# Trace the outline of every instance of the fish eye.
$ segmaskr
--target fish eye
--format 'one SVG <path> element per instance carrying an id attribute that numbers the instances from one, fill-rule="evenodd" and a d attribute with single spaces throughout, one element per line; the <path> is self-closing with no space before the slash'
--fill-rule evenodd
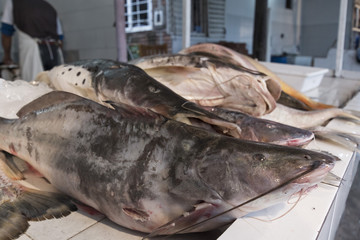
<path id="1" fill-rule="evenodd" d="M 263 154 L 257 153 L 259 154 L 254 154 L 253 156 L 253 160 L 260 161 L 265 161 L 266 159 L 266 158 Z"/>
<path id="2" fill-rule="evenodd" d="M 309 155 L 304 155 L 304 158 L 308 160 L 311 160 L 311 156 Z"/>
<path id="3" fill-rule="evenodd" d="M 266 127 L 270 129 L 272 129 L 276 128 L 275 125 L 271 124 L 267 123 L 269 124 L 266 124 Z"/>

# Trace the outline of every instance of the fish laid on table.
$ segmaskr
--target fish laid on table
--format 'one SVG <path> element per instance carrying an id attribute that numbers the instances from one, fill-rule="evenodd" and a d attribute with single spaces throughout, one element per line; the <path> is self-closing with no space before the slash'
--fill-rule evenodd
<path id="1" fill-rule="evenodd" d="M 239 65 L 252 70 L 261 72 L 267 75 L 272 79 L 277 81 L 281 86 L 282 91 L 307 105 L 309 109 L 314 109 L 332 108 L 333 106 L 321 103 L 314 101 L 290 86 L 283 81 L 274 73 L 262 64 L 248 56 L 239 53 L 233 50 L 223 46 L 217 44 L 209 43 L 204 43 L 200 44 L 194 45 L 182 50 L 181 49 L 180 53 L 185 54 L 196 54 L 203 55 L 203 54 L 216 56 L 223 60 L 231 63 L 235 65 Z"/>
<path id="2" fill-rule="evenodd" d="M 194 124 L 194 119 L 185 121 L 181 119 L 188 118 L 199 118 L 208 117 L 207 123 L 214 124 L 222 124 L 223 120 L 231 124 L 236 124 L 237 129 L 233 130 L 236 133 L 235 137 L 247 140 L 264 141 L 268 140 L 271 142 L 279 144 L 294 144 L 303 145 L 312 138 L 312 134 L 305 130 L 293 129 L 283 125 L 275 123 L 271 124 L 272 130 L 270 131 L 265 129 L 255 128 L 244 123 L 252 121 L 257 126 L 261 125 L 268 128 L 269 125 L 264 124 L 264 120 L 248 117 L 240 124 L 240 118 L 245 119 L 244 114 L 239 113 L 236 121 L 232 119 L 231 121 L 218 113 L 215 115 L 198 107 L 194 104 L 187 101 L 150 77 L 138 67 L 109 60 L 103 60 L 92 60 L 82 61 L 71 64 L 56 67 L 50 71 L 42 73 L 38 80 L 46 82 L 54 88 L 58 90 L 68 91 L 99 102 L 99 98 L 101 99 L 100 104 L 105 101 L 120 102 L 143 107 L 150 109 L 167 117 L 184 122 Z M 208 128 L 208 126 L 202 123 L 201 127 Z M 303 134 L 303 139 L 299 139 L 300 133 Z M 268 136 L 276 131 L 276 135 Z M 245 127 L 251 127 L 251 129 L 242 129 Z M 227 128 L 233 128 L 231 125 Z"/>
<path id="3" fill-rule="evenodd" d="M 331 119 L 337 117 L 344 118 L 358 122 L 360 122 L 360 118 L 350 113 L 345 110 L 338 108 L 333 108 L 317 110 L 307 111 L 299 110 L 295 109 L 279 104 L 278 103 L 276 109 L 272 112 L 261 117 L 261 118 L 270 120 L 300 128 L 311 128 L 322 125 L 322 124 Z"/>
<path id="4" fill-rule="evenodd" d="M 202 106 L 215 106 L 243 112 L 255 116 L 260 116 L 271 112 L 276 106 L 276 100 L 280 97 L 281 89 L 278 83 L 262 73 L 228 63 L 216 58 L 204 56 L 173 54 L 175 55 L 165 55 L 146 57 L 131 62 L 142 69 L 155 79 L 190 101 L 195 102 Z"/>
<path id="5" fill-rule="evenodd" d="M 268 120 L 259 118 L 256 118 L 240 112 L 232 111 L 226 109 L 215 107 L 209 107 L 205 109 L 229 121 L 237 124 L 242 130 L 241 134 L 241 138 L 254 141 L 270 143 L 281 145 L 292 146 L 304 146 L 314 139 L 314 135 L 312 131 L 291 126 Z"/>
<path id="6" fill-rule="evenodd" d="M 199 49 L 198 55 L 171 55 L 146 57 L 135 61 L 134 63 L 143 68 L 150 75 L 182 96 L 191 101 L 196 101 L 199 105 L 208 106 L 219 106 L 247 113 L 250 113 L 249 109 L 247 110 L 243 106 L 252 106 L 250 104 L 261 103 L 252 107 L 256 108 L 263 105 L 259 98 L 253 98 L 254 102 L 245 101 L 239 97 L 240 100 L 248 104 L 239 105 L 240 107 L 236 109 L 236 101 L 232 101 L 233 105 L 226 105 L 226 103 L 214 101 L 207 101 L 207 95 L 211 97 L 211 89 L 218 89 L 213 86 L 208 87 L 208 82 L 212 80 L 212 76 L 207 76 L 200 71 L 196 70 L 204 66 L 206 62 L 217 63 L 221 60 L 210 60 L 209 54 L 210 49 L 214 50 L 215 58 L 222 56 L 224 61 L 233 64 L 238 61 L 246 67 L 251 67 L 252 62 L 247 60 L 245 57 L 240 62 L 241 56 L 234 53 L 231 50 L 224 47 L 212 44 L 199 44 L 184 50 L 184 52 L 196 53 L 192 52 Z M 253 112 L 251 115 L 259 114 L 263 118 L 300 128 L 307 128 L 317 126 L 333 118 L 337 117 L 358 120 L 360 119 L 350 113 L 338 108 L 330 108 L 308 111 L 296 110 L 278 103 L 272 110 L 265 114 L 260 114 L 263 111 Z M 237 86 L 233 85 L 227 87 L 225 83 L 222 89 L 230 89 L 237 88 L 237 90 L 226 91 L 230 95 L 234 92 L 242 92 L 249 93 L 247 87 L 239 85 Z M 301 108 L 306 108 L 304 105 L 296 101 L 290 96 L 282 93 L 282 100 L 286 102 Z M 235 76 L 230 70 L 233 69 L 230 64 L 217 64 L 228 70 L 220 72 L 230 72 L 229 75 Z M 200 50 L 205 51 L 205 49 L 209 50 L 205 53 Z M 190 68 L 183 66 L 192 66 Z M 268 89 L 277 89 L 273 87 Z M 232 97 L 236 98 L 237 94 Z M 257 78 L 253 77 L 254 81 Z"/>
<path id="7" fill-rule="evenodd" d="M 97 209 L 115 222 L 128 228 L 150 233 L 155 230 L 157 234 L 169 234 L 177 232 L 180 228 L 192 225 L 267 192 L 264 196 L 230 212 L 187 231 L 203 231 L 215 228 L 249 212 L 264 208 L 279 201 L 285 201 L 298 192 L 310 188 L 321 180 L 333 166 L 336 157 L 326 154 L 298 148 L 244 141 L 171 120 L 145 109 L 122 104 L 118 104 L 111 109 L 87 99 L 68 93 L 55 91 L 43 96 L 24 107 L 19 113 L 19 119 L 0 119 L 0 148 L 26 161 L 41 173 L 58 189 L 76 199 Z M 159 227 L 169 222 L 175 223 L 163 229 Z"/>
<path id="8" fill-rule="evenodd" d="M 39 75 L 34 83 L 45 82 L 54 89 L 73 93 L 101 103 L 108 106 L 107 102 L 118 102 L 149 109 L 166 117 L 192 125 L 204 125 L 204 127 L 210 128 L 235 137 L 239 137 L 241 130 L 237 125 L 224 120 L 180 96 L 165 86 L 149 76 L 141 69 L 132 65 L 111 60 L 98 59 L 96 60 L 86 60 L 80 61 L 70 64 L 58 66 L 49 71 L 44 72 Z"/>

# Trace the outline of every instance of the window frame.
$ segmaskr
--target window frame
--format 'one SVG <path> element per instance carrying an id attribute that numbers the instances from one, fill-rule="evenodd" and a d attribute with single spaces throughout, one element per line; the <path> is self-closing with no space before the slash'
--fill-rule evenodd
<path id="1" fill-rule="evenodd" d="M 132 11 L 132 9 L 133 5 L 132 0 L 126 0 L 125 3 L 125 11 L 125 16 L 127 16 L 128 22 L 124 22 L 129 26 L 124 28 L 126 33 L 131 33 L 145 31 L 149 31 L 153 30 L 153 25 L 152 0 L 137 0 L 136 4 L 141 3 L 146 3 L 147 5 L 147 10 L 143 10 L 147 12 L 148 19 L 147 17 L 148 25 L 144 26 L 132 26 L 133 22 L 132 16 L 135 15 Z M 136 13 L 139 14 L 139 12 Z"/>
<path id="2" fill-rule="evenodd" d="M 191 0 L 191 35 L 194 36 L 201 36 L 206 37 L 209 35 L 208 10 L 208 1 L 206 0 L 198 0 L 198 6 L 202 9 L 198 12 L 194 13 L 194 8 L 196 4 L 194 0 Z M 195 28 L 198 21 L 200 21 L 199 27 L 202 27 L 201 31 L 197 31 Z M 195 21 L 195 17 L 197 18 Z"/>

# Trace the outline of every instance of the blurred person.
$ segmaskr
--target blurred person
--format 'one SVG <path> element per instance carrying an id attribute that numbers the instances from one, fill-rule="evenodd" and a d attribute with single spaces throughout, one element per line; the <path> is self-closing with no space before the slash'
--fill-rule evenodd
<path id="1" fill-rule="evenodd" d="M 19 49 L 19 63 L 21 70 L 21 78 L 28 81 L 32 81 L 39 72 L 50 69 L 55 66 L 63 63 L 63 58 L 61 50 L 63 35 L 61 25 L 55 9 L 45 0 L 6 0 L 1 22 L 2 44 L 4 52 L 3 64 L 9 65 L 14 63 L 11 57 L 11 53 L 12 37 L 15 31 L 18 33 Z"/>

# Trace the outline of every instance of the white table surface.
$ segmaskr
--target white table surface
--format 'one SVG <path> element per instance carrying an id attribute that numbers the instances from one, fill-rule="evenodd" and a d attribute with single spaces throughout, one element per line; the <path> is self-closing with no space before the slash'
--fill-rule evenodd
<path id="1" fill-rule="evenodd" d="M 338 162 L 332 172 L 343 179 L 340 185 L 336 186 L 332 186 L 325 184 L 320 184 L 318 188 L 303 196 L 293 209 L 287 213 L 287 210 L 294 206 L 294 203 L 283 203 L 236 220 L 224 233 L 222 229 L 205 233 L 178 235 L 167 239 L 218 239 L 222 240 L 233 239 L 315 239 L 318 237 L 322 239 L 327 239 L 336 230 L 337 224 L 343 209 L 343 205 L 351 185 L 353 174 L 354 165 L 356 165 L 355 156 L 353 152 L 342 147 L 316 140 L 306 148 L 328 151 L 340 157 L 342 161 Z M 26 233 L 19 238 L 22 240 L 39 240 L 46 239 L 63 240 L 67 239 L 86 240 L 94 239 L 109 240 L 134 240 L 141 239 L 144 235 L 140 233 L 126 229 L 115 224 L 110 221 L 100 213 L 89 213 L 85 210 L 81 209 L 71 214 L 67 217 L 60 219 L 55 219 L 38 222 L 30 222 L 30 226 Z M 360 134 L 360 126 L 346 121 L 338 120 L 333 120 L 328 127 L 340 128 L 347 131 L 355 132 Z M 347 104 L 347 108 L 349 108 L 360 111 L 360 93 Z M 30 178 L 29 184 L 36 187 L 41 180 L 36 178 Z M 44 183 L 41 181 L 41 188 L 44 189 Z M 51 187 L 45 184 L 45 188 L 49 188 L 51 191 Z M 280 216 L 280 218 L 272 220 Z"/>

